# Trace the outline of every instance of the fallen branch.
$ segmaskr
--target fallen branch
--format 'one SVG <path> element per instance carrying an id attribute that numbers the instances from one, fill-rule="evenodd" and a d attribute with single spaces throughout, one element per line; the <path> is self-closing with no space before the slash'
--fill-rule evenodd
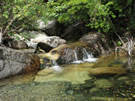
<path id="1" fill-rule="evenodd" d="M 128 41 L 124 43 L 124 42 L 121 38 L 123 45 L 121 47 L 117 47 L 116 46 L 115 51 L 117 54 L 120 49 L 126 52 L 128 56 L 132 56 L 132 52 L 134 48 L 135 43 L 133 42 L 133 38 L 128 39 L 130 38 L 126 38 L 127 40 Z"/>

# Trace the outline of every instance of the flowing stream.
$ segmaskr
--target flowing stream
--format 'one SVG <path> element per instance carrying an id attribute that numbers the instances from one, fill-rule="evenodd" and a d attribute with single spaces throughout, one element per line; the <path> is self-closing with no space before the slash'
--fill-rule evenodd
<path id="1" fill-rule="evenodd" d="M 133 67 L 132 71 L 128 72 L 127 68 L 130 60 L 128 58 L 124 57 L 115 57 L 114 55 L 103 57 L 101 57 L 98 59 L 95 58 L 84 49 L 83 52 L 83 60 L 82 58 L 83 63 L 73 63 L 59 66 L 56 62 L 57 61 L 52 61 L 53 65 L 52 68 L 47 68 L 42 70 L 37 73 L 26 74 L 24 75 L 20 75 L 4 79 L 0 81 L 0 101 L 135 101 L 135 72 L 134 74 L 135 69 Z M 130 66 L 134 67 L 135 62 L 134 58 L 131 62 Z M 78 58 L 75 59 L 78 61 Z"/>
<path id="2" fill-rule="evenodd" d="M 75 60 L 74 59 L 73 63 L 83 63 L 83 61 L 78 59 L 78 56 L 76 50 L 74 50 L 74 54 Z"/>
<path id="3" fill-rule="evenodd" d="M 94 58 L 92 54 L 91 53 L 87 53 L 89 52 L 84 48 L 82 48 L 83 58 L 80 60 L 79 61 L 78 56 L 76 50 L 74 50 L 75 61 L 72 62 L 74 63 L 78 63 L 91 62 L 96 62 L 97 60 L 97 58 Z"/>
<path id="4" fill-rule="evenodd" d="M 96 62 L 97 58 L 94 58 L 92 54 L 88 53 L 86 49 L 84 48 L 82 49 L 83 53 L 83 61 L 86 62 Z"/>
<path id="5" fill-rule="evenodd" d="M 61 72 L 63 69 L 59 66 L 55 60 L 52 60 L 52 66 L 53 64 L 52 69 L 55 70 L 57 72 Z"/>

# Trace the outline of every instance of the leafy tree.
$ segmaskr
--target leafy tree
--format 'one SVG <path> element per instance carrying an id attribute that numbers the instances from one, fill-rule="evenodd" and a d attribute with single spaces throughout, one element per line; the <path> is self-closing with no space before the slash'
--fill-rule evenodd
<path id="1" fill-rule="evenodd" d="M 92 28 L 97 29 L 100 31 L 107 32 L 113 31 L 113 29 L 117 30 L 113 27 L 116 27 L 117 29 L 117 25 L 118 24 L 114 25 L 115 20 L 120 19 L 123 17 L 124 17 L 128 18 L 132 11 L 132 16 L 133 14 L 133 10 L 135 9 L 134 4 L 135 6 L 134 0 L 98 0 L 49 0 L 51 1 L 47 3 L 48 11 L 47 17 L 48 15 L 50 18 L 54 18 L 58 19 L 59 22 L 67 24 L 68 23 L 72 23 L 76 22 L 81 21 L 85 22 L 87 26 Z"/>
<path id="2" fill-rule="evenodd" d="M 34 27 L 33 25 L 35 24 L 33 24 L 37 19 L 42 18 L 42 14 L 43 16 L 45 9 L 44 11 L 45 7 L 44 2 L 43 0 L 1 0 L 0 3 L 0 27 L 1 31 L 0 31 L 3 37 L 4 36 L 8 34 L 15 33 L 16 33 L 24 29 L 32 28 Z"/>
<path id="3" fill-rule="evenodd" d="M 66 23 L 72 23 L 78 21 L 82 21 L 86 23 L 86 24 L 92 28 L 101 29 L 105 32 L 109 31 L 110 29 L 110 22 L 108 21 L 108 17 L 114 18 L 116 17 L 114 13 L 110 10 L 114 8 L 114 6 L 118 8 L 119 9 L 115 9 L 120 11 L 121 10 L 117 7 L 119 6 L 115 4 L 114 1 L 105 2 L 101 2 L 101 0 L 59 0 L 55 1 L 52 1 L 47 4 L 50 9 L 47 11 L 51 12 L 49 16 L 57 18 L 59 22 Z"/>

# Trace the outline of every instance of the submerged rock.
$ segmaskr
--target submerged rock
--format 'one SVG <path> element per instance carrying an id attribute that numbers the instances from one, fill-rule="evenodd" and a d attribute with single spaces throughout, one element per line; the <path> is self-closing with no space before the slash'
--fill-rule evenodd
<path id="1" fill-rule="evenodd" d="M 105 88 L 103 89 L 108 88 L 109 88 L 113 87 L 113 83 L 110 81 L 106 79 L 98 79 L 93 83 L 95 84 L 97 88 Z"/>
<path id="2" fill-rule="evenodd" d="M 81 84 L 85 83 L 86 79 L 87 80 L 93 79 L 89 76 L 88 70 L 87 72 L 88 67 L 87 69 L 73 65 L 70 65 L 66 66 L 62 72 L 56 72 L 52 69 L 44 69 L 38 72 L 36 76 L 34 81 L 37 82 L 42 82 L 57 81 L 67 81 L 72 83 L 73 84 Z"/>
<path id="3" fill-rule="evenodd" d="M 127 74 L 127 72 L 126 68 L 118 67 L 101 67 L 97 68 L 93 68 L 90 70 L 88 70 L 89 74 L 92 75 L 105 75 L 103 74 L 112 75 L 118 75 Z"/>

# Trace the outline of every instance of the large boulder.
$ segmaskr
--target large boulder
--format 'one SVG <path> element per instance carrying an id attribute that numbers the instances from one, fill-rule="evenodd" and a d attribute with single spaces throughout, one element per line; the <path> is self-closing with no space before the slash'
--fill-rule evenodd
<path id="1" fill-rule="evenodd" d="M 49 21 L 46 25 L 41 24 L 44 26 L 44 28 L 42 28 L 42 32 L 43 31 L 49 36 L 58 36 L 68 41 L 75 41 L 79 39 L 84 33 L 87 33 L 88 29 L 85 25 L 84 23 L 80 22 L 72 24 L 67 25 L 61 24 L 56 20 L 51 20 L 53 21 Z M 41 21 L 39 22 L 41 23 Z"/>
<path id="2" fill-rule="evenodd" d="M 9 48 L 0 47 L 0 79 L 6 77 L 17 74 L 22 73 L 24 73 L 38 70 L 40 67 L 40 62 L 39 57 L 33 54 L 33 50 L 29 49 L 31 50 L 26 49 L 28 50 L 17 50 Z"/>
<path id="3" fill-rule="evenodd" d="M 106 36 L 102 37 L 103 33 L 95 32 L 96 31 L 92 31 L 90 32 L 79 39 L 79 41 L 83 42 L 87 42 L 89 44 L 89 48 L 93 55 L 96 56 L 107 54 L 111 52 L 111 48 L 110 48 L 108 43 L 109 43 L 110 40 L 106 40 L 108 39 L 104 37 Z"/>
<path id="4" fill-rule="evenodd" d="M 44 26 L 41 30 L 45 32 L 47 35 L 52 36 L 60 36 L 62 31 L 63 31 L 64 25 L 57 22 L 57 20 L 53 19 L 55 20 L 49 21 L 48 22 L 45 26 L 44 24 Z"/>
<path id="5" fill-rule="evenodd" d="M 38 34 L 35 38 L 31 39 L 31 42 L 35 43 L 39 43 L 39 42 L 47 44 L 50 46 L 55 48 L 56 47 L 59 45 L 66 43 L 67 42 L 63 39 L 57 36 L 50 36 L 50 37 L 43 34 Z"/>
<path id="6" fill-rule="evenodd" d="M 62 37 L 64 39 L 71 41 L 76 41 L 81 37 L 83 37 L 81 36 L 85 33 L 87 33 L 88 29 L 86 27 L 84 23 L 80 22 L 76 23 L 75 23 L 71 25 L 65 27 L 64 31 L 63 29 L 63 34 L 62 32 L 60 37 Z"/>

